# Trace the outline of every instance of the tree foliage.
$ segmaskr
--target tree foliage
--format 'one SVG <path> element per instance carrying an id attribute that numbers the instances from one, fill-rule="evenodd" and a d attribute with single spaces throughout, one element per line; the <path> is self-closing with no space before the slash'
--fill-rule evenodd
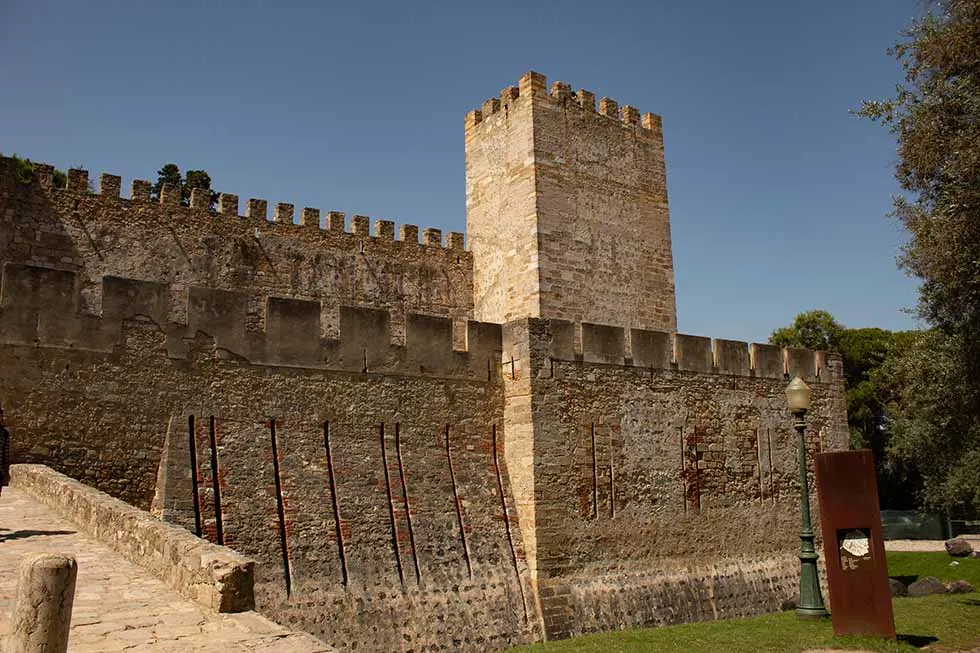
<path id="1" fill-rule="evenodd" d="M 189 207 L 191 190 L 195 188 L 211 190 L 211 178 L 205 170 L 188 170 L 182 178 L 179 166 L 173 163 L 166 163 L 157 173 L 158 177 L 156 182 L 151 189 L 152 197 L 159 198 L 163 185 L 167 184 L 181 188 L 181 205 Z M 212 208 L 217 200 L 217 194 L 212 190 L 208 207 Z"/>
<path id="2" fill-rule="evenodd" d="M 798 314 L 792 324 L 775 330 L 768 341 L 781 346 L 802 347 L 839 353 L 843 361 L 848 421 L 852 447 L 869 448 L 874 452 L 882 502 L 885 507 L 908 508 L 915 504 L 914 490 L 918 487 L 913 469 L 889 456 L 890 425 L 885 409 L 893 400 L 892 386 L 885 382 L 882 373 L 883 363 L 899 355 L 913 337 L 912 332 L 894 332 L 878 328 L 847 328 L 826 311 L 813 310 Z"/>
<path id="3" fill-rule="evenodd" d="M 23 158 L 14 153 L 9 157 L 15 161 L 15 178 L 20 183 L 26 184 L 33 182 L 33 169 L 34 163 L 28 158 Z M 64 171 L 57 169 L 53 170 L 52 182 L 55 187 L 62 188 L 67 187 L 67 175 Z"/>
<path id="4" fill-rule="evenodd" d="M 812 310 L 797 315 L 792 325 L 775 330 L 769 338 L 770 343 L 785 347 L 802 347 L 822 351 L 838 351 L 840 338 L 844 329 L 829 312 L 821 310 Z"/>
<path id="5" fill-rule="evenodd" d="M 899 159 L 895 174 L 906 196 L 895 198 L 894 213 L 911 235 L 900 256 L 900 266 L 921 280 L 917 311 L 934 329 L 916 339 L 905 353 L 884 368 L 897 399 L 889 404 L 889 416 L 893 420 L 891 450 L 895 457 L 915 464 L 924 476 L 924 500 L 932 507 L 980 513 L 980 375 L 980 137 L 980 3 L 976 0 L 936 0 L 925 15 L 914 22 L 891 52 L 904 69 L 905 79 L 891 99 L 865 102 L 859 114 L 887 125 L 897 139 Z"/>
<path id="6" fill-rule="evenodd" d="M 946 334 L 937 329 L 918 333 L 908 348 L 900 355 L 888 360 L 881 370 L 880 380 L 890 391 L 887 415 L 892 436 L 888 444 L 893 466 L 913 466 L 922 476 L 921 498 L 924 505 L 944 509 L 953 513 L 975 513 L 980 505 L 980 431 L 977 427 L 976 398 L 976 382 L 966 375 L 974 364 L 963 357 L 963 346 L 959 336 Z"/>

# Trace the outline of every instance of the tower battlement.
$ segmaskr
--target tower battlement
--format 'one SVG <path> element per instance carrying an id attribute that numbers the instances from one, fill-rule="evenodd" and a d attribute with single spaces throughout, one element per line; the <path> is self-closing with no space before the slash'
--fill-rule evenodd
<path id="1" fill-rule="evenodd" d="M 588 113 L 596 114 L 621 123 L 623 127 L 632 131 L 637 137 L 662 140 L 662 120 L 660 116 L 652 113 L 645 113 L 641 115 L 639 110 L 629 105 L 620 106 L 617 101 L 607 97 L 600 98 L 597 110 L 595 94 L 583 88 L 574 93 L 570 84 L 555 80 L 548 89 L 546 76 L 532 71 L 522 76 L 517 86 L 509 86 L 501 91 L 499 98 L 489 98 L 480 107 L 467 113 L 465 124 L 467 129 L 475 128 L 486 119 L 501 111 L 508 111 L 511 104 L 523 97 L 527 98 L 533 96 L 545 98 L 566 109 L 577 107 Z"/>
<path id="2" fill-rule="evenodd" d="M 466 116 L 467 230 L 474 261 L 474 310 L 481 320 L 503 322 L 524 317 L 558 318 L 578 322 L 610 323 L 627 328 L 676 330 L 676 313 L 661 118 L 607 98 L 600 99 L 596 110 L 595 95 L 586 89 L 573 94 L 570 85 L 555 81 L 548 90 L 546 77 L 531 71 L 520 78 L 518 87 L 509 87 Z"/>

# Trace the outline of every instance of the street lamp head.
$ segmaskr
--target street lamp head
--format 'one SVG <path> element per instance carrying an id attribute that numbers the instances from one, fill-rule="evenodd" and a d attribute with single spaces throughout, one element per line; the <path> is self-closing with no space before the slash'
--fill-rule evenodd
<path id="1" fill-rule="evenodd" d="M 811 403 L 811 390 L 800 377 L 795 377 L 786 388 L 786 394 L 789 408 L 792 413 L 804 412 L 809 410 Z"/>

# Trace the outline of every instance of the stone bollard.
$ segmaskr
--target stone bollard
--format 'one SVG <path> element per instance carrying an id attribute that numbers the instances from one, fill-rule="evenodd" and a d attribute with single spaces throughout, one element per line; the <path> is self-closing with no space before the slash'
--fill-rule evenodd
<path id="1" fill-rule="evenodd" d="M 77 574 L 77 565 L 74 557 L 52 554 L 38 554 L 24 557 L 20 565 L 16 604 L 10 624 L 10 633 L 5 650 L 9 653 L 63 653 L 67 651 L 72 608 Z"/>

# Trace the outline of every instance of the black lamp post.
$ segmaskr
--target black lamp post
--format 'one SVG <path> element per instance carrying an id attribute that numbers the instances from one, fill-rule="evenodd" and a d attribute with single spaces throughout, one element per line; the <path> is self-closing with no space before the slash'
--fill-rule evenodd
<path id="1" fill-rule="evenodd" d="M 815 550 L 813 529 L 811 524 L 805 442 L 806 414 L 810 407 L 811 389 L 797 376 L 787 385 L 786 392 L 789 409 L 795 418 L 794 425 L 798 435 L 798 450 L 802 520 L 800 557 L 801 565 L 800 590 L 800 600 L 796 611 L 798 616 L 805 619 L 819 619 L 827 616 L 820 588 L 817 567 L 818 555 Z"/>

